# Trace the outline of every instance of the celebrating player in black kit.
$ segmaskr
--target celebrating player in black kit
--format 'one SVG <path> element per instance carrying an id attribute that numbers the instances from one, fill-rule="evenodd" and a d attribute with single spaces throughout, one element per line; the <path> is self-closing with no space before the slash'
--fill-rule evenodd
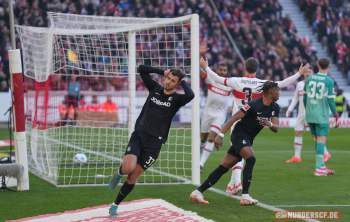
<path id="1" fill-rule="evenodd" d="M 180 69 L 174 68 L 164 71 L 160 69 L 144 65 L 139 65 L 139 71 L 142 79 L 149 92 L 148 97 L 136 122 L 135 129 L 131 136 L 125 152 L 123 163 L 113 176 L 109 183 L 109 188 L 114 190 L 123 175 L 128 175 L 126 182 L 123 184 L 117 197 L 109 209 L 110 218 L 118 217 L 117 212 L 118 206 L 122 201 L 132 190 L 139 176 L 155 162 L 159 154 L 162 145 L 166 142 L 172 119 L 178 110 L 194 98 L 194 93 L 185 81 L 182 81 L 185 75 Z M 164 87 L 163 87 L 150 77 L 150 73 L 155 73 L 166 76 Z M 180 85 L 183 87 L 185 94 L 179 94 L 175 92 L 175 88 Z"/>
<path id="2" fill-rule="evenodd" d="M 266 82 L 262 85 L 263 97 L 252 100 L 232 116 L 223 127 L 220 134 L 214 142 L 217 149 L 222 147 L 222 143 L 224 135 L 231 126 L 237 121 L 241 119 L 236 125 L 231 135 L 231 146 L 219 167 L 215 169 L 201 186 L 191 193 L 190 198 L 194 201 L 201 203 L 209 204 L 209 202 L 204 200 L 202 193 L 213 185 L 233 166 L 243 158 L 247 161 L 243 173 L 243 187 L 242 198 L 240 202 L 241 205 L 252 205 L 257 203 L 258 201 L 249 196 L 248 192 L 252 177 L 252 173 L 255 162 L 256 161 L 252 147 L 254 139 L 264 126 L 268 126 L 273 132 L 277 132 L 279 127 L 279 113 L 280 107 L 276 102 L 279 98 L 279 88 L 277 83 L 270 82 Z"/>

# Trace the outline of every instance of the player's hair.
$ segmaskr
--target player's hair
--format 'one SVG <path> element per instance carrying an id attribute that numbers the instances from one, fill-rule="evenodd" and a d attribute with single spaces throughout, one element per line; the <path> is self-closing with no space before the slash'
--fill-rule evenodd
<path id="1" fill-rule="evenodd" d="M 311 64 L 309 67 L 310 70 L 314 71 L 314 68 Z"/>
<path id="2" fill-rule="evenodd" d="M 227 67 L 228 66 L 224 63 L 219 63 L 217 67 L 221 67 L 219 66 L 223 67 Z"/>
<path id="3" fill-rule="evenodd" d="M 178 78 L 180 82 L 185 76 L 185 75 L 181 69 L 179 68 L 173 67 L 175 68 L 171 68 L 170 71 L 170 73 L 174 76 L 178 77 Z"/>
<path id="4" fill-rule="evenodd" d="M 324 57 L 323 57 L 319 59 L 318 62 L 320 68 L 324 70 L 328 68 L 330 63 L 330 60 L 328 58 Z"/>
<path id="5" fill-rule="evenodd" d="M 259 66 L 259 61 L 256 59 L 252 57 L 248 58 L 245 62 L 246 71 L 251 74 L 251 73 L 255 73 L 257 70 Z"/>
<path id="6" fill-rule="evenodd" d="M 260 89 L 257 91 L 262 92 L 265 94 L 271 89 L 274 88 L 278 90 L 279 90 L 278 84 L 273 82 L 267 81 L 261 86 L 260 85 Z"/>

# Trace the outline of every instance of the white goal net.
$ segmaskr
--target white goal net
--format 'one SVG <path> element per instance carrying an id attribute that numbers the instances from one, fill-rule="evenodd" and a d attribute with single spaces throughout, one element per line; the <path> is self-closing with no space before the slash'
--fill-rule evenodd
<path id="1" fill-rule="evenodd" d="M 137 118 L 149 93 L 136 70 L 140 64 L 150 65 L 166 70 L 172 67 L 180 67 L 187 75 L 187 79 L 196 95 L 193 101 L 180 109 L 173 119 L 167 143 L 163 145 L 157 161 L 139 178 L 138 183 L 199 183 L 199 38 L 198 15 L 193 15 L 171 19 L 125 18 L 49 13 L 51 26 L 47 28 L 16 26 L 21 40 L 26 96 L 26 128 L 29 171 L 58 186 L 93 185 L 106 185 L 110 177 L 119 167 L 124 156 L 125 149 Z M 77 153 L 84 153 L 87 157 L 87 163 L 83 165 L 74 164 L 73 159 Z M 151 76 L 162 85 L 164 81 L 163 76 L 153 75 Z M 177 92 L 182 93 L 182 88 L 178 87 Z"/>

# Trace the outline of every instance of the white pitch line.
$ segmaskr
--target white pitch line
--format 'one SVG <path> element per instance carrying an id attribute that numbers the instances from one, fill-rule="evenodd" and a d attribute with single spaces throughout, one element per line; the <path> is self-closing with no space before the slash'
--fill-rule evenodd
<path id="1" fill-rule="evenodd" d="M 96 155 L 98 155 L 106 157 L 117 160 L 122 160 L 119 158 L 111 157 L 104 154 L 99 153 L 95 151 L 91 151 L 81 147 L 68 143 L 62 142 L 58 140 L 49 138 L 46 138 L 46 139 L 63 144 L 64 145 L 74 148 L 87 152 L 93 153 Z M 258 202 L 257 206 L 273 211 L 286 211 L 286 210 Z M 223 195 L 231 197 L 235 199 L 240 200 L 241 198 L 240 196 L 236 196 L 230 195 L 224 191 L 211 187 L 210 190 Z M 173 175 L 168 173 L 165 173 L 161 171 L 151 169 L 147 169 L 151 171 L 156 171 L 157 173 L 164 174 L 168 176 L 174 177 L 179 179 L 181 178 L 186 181 L 187 179 L 180 176 Z M 304 219 L 304 221 L 311 222 L 320 222 L 319 220 L 311 219 Z"/>
<path id="2" fill-rule="evenodd" d="M 350 205 L 278 205 L 275 207 L 350 207 Z"/>
<path id="3" fill-rule="evenodd" d="M 261 153 L 259 152 L 263 153 L 265 152 L 268 153 L 294 153 L 294 150 L 287 151 L 283 151 L 267 150 L 254 150 L 254 153 L 258 153 L 256 152 Z M 329 150 L 331 154 L 332 153 L 350 153 L 350 151 L 333 150 Z M 302 151 L 302 153 L 315 153 L 315 151 Z"/>
<path id="4" fill-rule="evenodd" d="M 282 209 L 277 206 L 271 206 L 260 202 L 256 205 L 272 211 L 288 211 L 283 209 Z M 223 191 L 212 187 L 208 189 L 210 190 L 217 193 L 230 197 L 235 198 L 233 199 L 241 200 L 241 196 L 230 195 L 224 191 Z M 304 221 L 311 222 L 320 222 L 319 220 L 313 219 L 303 219 Z M 286 204 L 285 206 L 287 206 Z"/>
<path id="5" fill-rule="evenodd" d="M 47 137 L 38 136 L 50 141 L 51 141 L 64 145 L 68 147 L 74 148 L 82 151 L 104 157 L 108 159 L 114 160 L 122 162 L 123 160 L 123 159 L 107 155 L 100 152 L 90 150 L 80 147 L 76 145 L 64 142 L 54 139 Z M 179 176 L 167 173 L 151 168 L 150 168 L 147 170 L 153 172 L 157 173 L 174 178 L 179 180 L 183 180 L 184 182 L 182 183 L 190 183 L 191 181 L 186 178 Z"/>

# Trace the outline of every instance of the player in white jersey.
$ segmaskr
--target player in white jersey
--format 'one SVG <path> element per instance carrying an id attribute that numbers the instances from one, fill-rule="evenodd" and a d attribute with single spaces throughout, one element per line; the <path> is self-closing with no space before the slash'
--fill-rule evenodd
<path id="1" fill-rule="evenodd" d="M 201 58 L 201 65 L 207 72 L 210 77 L 216 82 L 232 88 L 234 97 L 234 103 L 232 113 L 235 113 L 246 104 L 253 99 L 258 98 L 263 96 L 263 94 L 259 93 L 259 87 L 263 85 L 267 80 L 263 80 L 256 78 L 256 74 L 258 70 L 259 65 L 259 61 L 257 59 L 250 57 L 245 62 L 245 66 L 246 76 L 244 77 L 225 78 L 219 76 L 211 70 L 208 66 L 208 61 Z M 236 164 L 233 168 L 231 179 L 226 191 L 232 193 L 230 194 L 236 195 L 242 191 L 241 179 L 241 175 L 242 169 L 244 163 L 242 159 L 242 161 Z M 296 80 L 309 69 L 309 64 L 306 64 L 303 68 L 302 64 L 300 65 L 299 72 L 288 78 L 281 81 L 276 82 L 279 88 L 285 88 Z M 231 133 L 234 126 L 234 124 L 231 129 Z"/>
<path id="2" fill-rule="evenodd" d="M 201 126 L 201 144 L 200 148 L 201 152 L 200 167 L 201 170 L 212 151 L 214 146 L 214 140 L 218 133 L 219 134 L 224 123 L 226 119 L 228 102 L 232 89 L 229 87 L 216 83 L 205 71 L 201 69 L 200 72 L 201 77 L 204 79 L 208 87 L 208 94 L 206 103 L 203 114 Z M 219 64 L 215 72 L 222 77 L 227 76 L 227 66 L 224 64 Z"/>
<path id="3" fill-rule="evenodd" d="M 286 112 L 286 117 L 290 117 L 293 110 L 297 103 L 299 103 L 298 110 L 298 115 L 296 120 L 295 131 L 295 136 L 294 143 L 295 153 L 294 157 L 289 160 L 285 161 L 288 163 L 293 162 L 301 162 L 301 152 L 303 140 L 302 136 L 305 131 L 305 130 L 309 130 L 307 124 L 305 120 L 305 108 L 303 102 L 303 91 L 305 83 L 305 79 L 314 74 L 314 70 L 312 66 L 310 66 L 306 73 L 306 77 L 304 80 L 298 82 L 292 101 Z M 331 157 L 325 145 L 324 150 L 324 162 L 325 162 Z"/>
<path id="4" fill-rule="evenodd" d="M 200 75 L 205 81 L 208 87 L 208 94 L 206 103 L 203 114 L 201 126 L 201 141 L 200 150 L 201 154 L 200 163 L 200 170 L 201 170 L 212 151 L 214 146 L 214 140 L 218 133 L 219 134 L 224 123 L 226 119 L 227 111 L 227 106 L 229 98 L 231 94 L 232 89 L 231 88 L 215 82 L 204 70 L 200 69 Z M 223 77 L 227 75 L 227 68 L 226 64 L 218 64 L 216 72 L 219 76 Z M 200 56 L 209 49 L 206 46 L 207 42 L 203 40 L 200 44 Z"/>

